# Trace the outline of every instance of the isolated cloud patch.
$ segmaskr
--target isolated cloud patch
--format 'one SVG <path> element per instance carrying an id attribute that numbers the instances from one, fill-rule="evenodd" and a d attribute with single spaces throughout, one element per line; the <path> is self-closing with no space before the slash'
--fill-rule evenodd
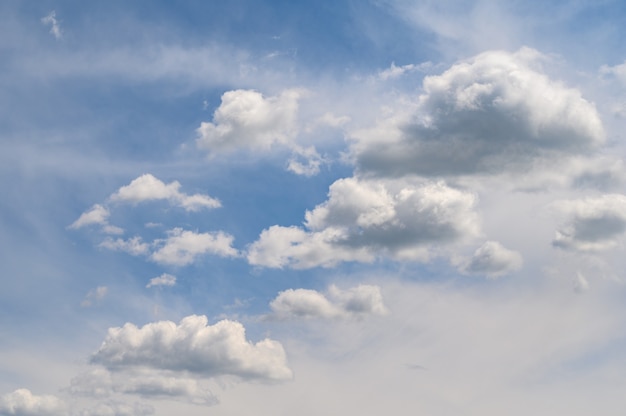
<path id="1" fill-rule="evenodd" d="M 288 366 L 284 349 L 279 342 L 269 339 L 265 339 L 254 344 L 246 340 L 244 326 L 238 322 L 225 320 L 209 326 L 206 316 L 191 315 L 181 320 L 179 324 L 169 321 L 154 322 L 138 327 L 131 323 L 127 323 L 122 327 L 110 328 L 107 336 L 99 349 L 92 357 L 92 363 L 99 364 L 114 372 L 138 368 L 147 368 L 195 374 L 205 377 L 214 377 L 224 375 L 234 375 L 246 380 L 286 380 L 292 378 L 292 373 Z"/>
<path id="2" fill-rule="evenodd" d="M 163 273 L 163 274 L 150 280 L 146 287 L 147 288 L 158 286 L 173 286 L 177 283 L 177 278 L 171 274 Z"/>
<path id="3" fill-rule="evenodd" d="M 234 237 L 223 232 L 203 233 L 198 233 L 178 228 L 174 228 L 168 232 L 168 237 L 163 240 L 157 240 L 154 244 L 160 247 L 153 252 L 150 258 L 157 263 L 183 266 L 192 263 L 199 256 L 205 254 L 214 254 L 223 257 L 234 257 L 238 255 L 238 251 L 232 247 Z"/>
<path id="4" fill-rule="evenodd" d="M 166 184 L 150 174 L 145 174 L 133 180 L 129 185 L 122 187 L 115 193 L 110 196 L 111 202 L 126 202 L 134 204 L 140 203 L 146 201 L 163 200 L 167 200 L 174 205 L 179 206 L 188 211 L 196 212 L 204 208 L 217 208 L 221 206 L 220 201 L 203 194 L 188 195 L 180 191 L 181 184 L 177 181 Z"/>
<path id="5" fill-rule="evenodd" d="M 61 400 L 54 396 L 50 395 L 34 395 L 29 389 L 19 389 L 4 395 L 0 399 L 0 415 L 15 416 L 58 416 L 66 414 L 66 406 Z"/>
<path id="6" fill-rule="evenodd" d="M 223 151 L 231 151 L 243 149 L 269 150 L 275 144 L 289 145 L 296 131 L 296 119 L 298 108 L 298 103 L 301 93 L 297 90 L 287 90 L 278 96 L 266 97 L 254 90 L 233 90 L 223 94 L 221 104 L 214 113 L 213 122 L 202 122 L 198 130 L 197 144 L 199 148 L 207 150 L 212 153 Z"/>
<path id="7" fill-rule="evenodd" d="M 428 258 L 430 248 L 456 242 L 479 233 L 479 220 L 473 209 L 477 200 L 473 194 L 448 187 L 443 182 L 413 183 L 405 181 L 364 180 L 355 178 L 346 178 L 337 181 L 331 185 L 328 200 L 305 214 L 305 228 L 274 226 L 263 231 L 257 241 L 251 245 L 248 251 L 248 260 L 251 264 L 279 268 L 285 267 L 306 268 L 319 266 L 330 267 L 342 261 L 370 262 L 378 257 L 385 256 L 401 260 L 422 260 Z"/>
<path id="8" fill-rule="evenodd" d="M 523 263 L 522 257 L 518 252 L 507 249 L 499 243 L 494 241 L 487 241 L 475 251 L 472 257 L 466 261 L 462 262 L 460 269 L 463 273 L 475 275 L 482 275 L 491 278 L 499 277 L 519 269 Z"/>
<path id="9" fill-rule="evenodd" d="M 290 289 L 280 292 L 276 298 L 269 304 L 273 313 L 271 317 L 279 319 L 302 318 L 341 318 L 362 317 L 368 315 L 384 315 L 388 312 L 383 302 L 382 295 L 378 286 L 368 285 L 360 285 L 346 290 L 342 290 L 332 285 L 326 295 L 315 290 L 303 289 Z"/>
<path id="10" fill-rule="evenodd" d="M 351 149 L 360 172 L 386 176 L 397 176 L 412 174 L 427 176 L 526 171 L 538 163 L 576 155 L 586 155 L 604 143 L 605 133 L 594 105 L 583 99 L 579 91 L 550 79 L 537 68 L 537 62 L 543 57 L 536 51 L 524 48 L 514 54 L 497 51 L 486 52 L 454 65 L 441 75 L 426 77 L 423 83 L 423 94 L 403 113 L 382 121 L 376 128 L 354 132 Z"/>
<path id="11" fill-rule="evenodd" d="M 556 247 L 568 250 L 593 252 L 609 249 L 618 245 L 626 230 L 626 196 L 619 194 L 608 194 L 600 197 L 577 200 L 560 201 L 552 205 L 560 213 L 566 217 L 565 221 L 556 233 L 552 244 Z"/>

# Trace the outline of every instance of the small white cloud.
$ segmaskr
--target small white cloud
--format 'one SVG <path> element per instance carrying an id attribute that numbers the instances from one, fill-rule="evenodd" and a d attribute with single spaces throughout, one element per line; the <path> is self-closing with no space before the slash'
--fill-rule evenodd
<path id="1" fill-rule="evenodd" d="M 102 300 L 108 293 L 108 288 L 105 286 L 100 286 L 95 289 L 89 291 L 81 303 L 81 307 L 88 307 L 92 306 L 96 302 Z"/>
<path id="2" fill-rule="evenodd" d="M 59 416 L 67 412 L 65 404 L 57 397 L 50 395 L 34 395 L 29 389 L 19 389 L 0 397 L 0 415 L 13 416 Z"/>
<path id="3" fill-rule="evenodd" d="M 56 18 L 56 12 L 52 11 L 45 17 L 41 18 L 41 22 L 45 25 L 50 25 L 50 33 L 57 39 L 62 39 L 62 32 L 60 24 Z"/>
<path id="4" fill-rule="evenodd" d="M 559 201 L 551 205 L 555 210 L 566 217 L 564 224 L 557 230 L 553 242 L 554 246 L 562 249 L 587 252 L 603 251 L 617 246 L 626 231 L 626 196 L 619 194 L 607 194 L 600 197 L 575 200 Z"/>
<path id="5" fill-rule="evenodd" d="M 165 273 L 163 273 L 163 274 L 150 280 L 146 287 L 147 288 L 158 286 L 174 286 L 176 283 L 177 279 L 175 276 Z"/>
<path id="6" fill-rule="evenodd" d="M 327 163 L 322 156 L 320 156 L 314 147 L 302 148 L 296 147 L 292 156 L 288 163 L 287 171 L 288 170 L 298 175 L 313 176 L 319 173 L 321 165 Z"/>
<path id="7" fill-rule="evenodd" d="M 142 242 L 142 237 L 136 236 L 125 240 L 120 238 L 114 239 L 107 237 L 104 241 L 99 244 L 99 247 L 105 248 L 114 251 L 120 251 L 125 252 L 134 256 L 143 255 L 148 254 L 150 250 L 150 244 Z"/>
<path id="8" fill-rule="evenodd" d="M 171 203 L 193 212 L 198 211 L 203 208 L 216 208 L 221 206 L 220 201 L 203 194 L 188 195 L 179 191 L 180 183 L 176 181 L 166 184 L 150 174 L 145 174 L 133 180 L 129 185 L 122 187 L 115 193 L 110 196 L 110 200 L 114 202 L 127 202 L 135 204 L 146 201 L 161 200 L 167 200 Z"/>
<path id="9" fill-rule="evenodd" d="M 478 248 L 469 260 L 462 262 L 460 269 L 461 272 L 474 275 L 482 275 L 491 278 L 496 278 L 520 269 L 523 263 L 522 256 L 517 252 L 507 249 L 497 242 L 493 241 L 488 241 Z"/>
<path id="10" fill-rule="evenodd" d="M 281 343 L 270 339 L 265 339 L 254 344 L 246 340 L 244 327 L 241 323 L 228 320 L 223 320 L 213 325 L 208 325 L 207 317 L 194 315 L 183 318 L 178 325 L 170 321 L 151 322 L 140 328 L 129 322 L 122 327 L 110 328 L 107 336 L 101 346 L 91 359 L 92 363 L 99 364 L 115 372 L 145 369 L 168 371 L 182 375 L 186 373 L 208 378 L 226 375 L 233 375 L 245 380 L 287 380 L 292 378 L 292 372 L 287 365 L 286 355 Z"/>
<path id="11" fill-rule="evenodd" d="M 270 304 L 273 313 L 268 317 L 276 319 L 305 318 L 319 318 L 332 319 L 359 318 L 369 315 L 384 315 L 388 312 L 385 306 L 378 286 L 366 285 L 360 285 L 343 291 L 334 285 L 328 289 L 326 295 L 314 290 L 304 289 L 289 289 L 281 292 Z"/>
<path id="12" fill-rule="evenodd" d="M 232 247 L 233 237 L 223 232 L 203 233 L 197 233 L 179 228 L 175 228 L 168 232 L 168 238 L 163 240 L 157 240 L 154 244 L 160 247 L 150 255 L 152 260 L 158 263 L 182 266 L 192 263 L 198 256 L 205 254 L 214 254 L 223 257 L 234 257 L 238 255 L 238 251 Z"/>
<path id="13" fill-rule="evenodd" d="M 416 65 L 417 64 L 409 64 L 401 66 L 396 66 L 394 61 L 392 62 L 389 68 L 379 72 L 378 75 L 379 78 L 384 81 L 391 79 L 397 78 L 407 73 L 422 70 L 432 66 L 432 62 L 427 62 Z"/>
<path id="14" fill-rule="evenodd" d="M 105 207 L 98 204 L 94 204 L 89 210 L 85 212 L 74 222 L 68 227 L 71 229 L 78 229 L 90 225 L 96 225 L 107 226 L 110 214 L 109 210 Z"/>

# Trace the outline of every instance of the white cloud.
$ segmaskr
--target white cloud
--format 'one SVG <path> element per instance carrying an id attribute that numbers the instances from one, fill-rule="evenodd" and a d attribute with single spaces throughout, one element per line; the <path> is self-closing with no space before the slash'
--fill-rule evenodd
<path id="1" fill-rule="evenodd" d="M 248 380 L 290 380 L 293 374 L 287 365 L 285 351 L 279 342 L 269 339 L 265 339 L 254 344 L 246 340 L 244 327 L 239 322 L 224 320 L 210 326 L 206 317 L 193 315 L 183 318 L 178 325 L 170 321 L 162 321 L 147 324 L 140 328 L 131 323 L 127 323 L 122 327 L 110 328 L 107 337 L 92 358 L 93 363 L 100 364 L 114 372 L 142 368 L 187 373 L 207 377 L 215 377 L 225 375 L 232 375 Z"/>
<path id="2" fill-rule="evenodd" d="M 431 66 L 432 66 L 432 62 L 426 62 L 418 65 L 414 64 L 409 64 L 401 66 L 396 66 L 394 61 L 392 62 L 389 68 L 379 72 L 378 76 L 381 80 L 385 81 L 390 79 L 394 79 L 400 77 L 404 74 L 422 70 Z"/>
<path id="3" fill-rule="evenodd" d="M 85 212 L 74 222 L 68 227 L 71 229 L 78 229 L 90 225 L 98 225 L 107 226 L 110 214 L 109 210 L 105 207 L 99 204 L 94 204 L 89 210 Z"/>
<path id="4" fill-rule="evenodd" d="M 19 389 L 4 395 L 0 399 L 0 415 L 13 416 L 60 416 L 66 414 L 66 405 L 58 398 L 51 395 L 34 395 L 29 389 Z"/>
<path id="5" fill-rule="evenodd" d="M 62 31 L 59 23 L 56 17 L 56 12 L 52 11 L 45 17 L 41 18 L 41 22 L 45 25 L 50 25 L 50 33 L 57 39 L 62 38 Z"/>
<path id="6" fill-rule="evenodd" d="M 168 238 L 155 241 L 154 245 L 161 246 L 153 252 L 150 258 L 157 263 L 176 265 L 183 266 L 191 263 L 199 256 L 205 254 L 214 254 L 223 257 L 234 257 L 238 255 L 238 251 L 232 247 L 233 237 L 223 232 L 203 233 L 197 233 L 179 228 L 174 228 L 168 232 Z"/>
<path id="7" fill-rule="evenodd" d="M 270 317 L 279 319 L 298 318 L 338 318 L 361 317 L 368 315 L 385 315 L 387 311 L 378 286 L 368 285 L 360 285 L 346 290 L 342 290 L 333 285 L 329 289 L 326 295 L 314 290 L 304 289 L 290 289 L 280 292 L 276 298 L 270 302 L 270 307 L 274 313 Z"/>
<path id="8" fill-rule="evenodd" d="M 499 243 L 495 241 L 488 241 L 476 250 L 471 258 L 460 265 L 460 270 L 464 273 L 478 275 L 482 275 L 491 278 L 499 277 L 517 270 L 521 268 L 523 263 L 522 257 L 518 252 L 510 250 L 504 247 Z"/>
<path id="9" fill-rule="evenodd" d="M 330 267 L 342 261 L 370 262 L 382 256 L 405 260 L 426 260 L 433 248 L 461 241 L 465 238 L 479 235 L 479 219 L 473 210 L 476 200 L 473 194 L 450 188 L 441 182 L 413 183 L 406 181 L 388 181 L 347 178 L 338 180 L 330 187 L 328 200 L 306 214 L 305 228 L 273 226 L 263 231 L 257 241 L 251 245 L 248 251 L 248 261 L 254 265 L 279 268 L 285 267 L 306 268 L 319 266 Z"/>
<path id="10" fill-rule="evenodd" d="M 163 274 L 150 280 L 146 287 L 147 288 L 158 286 L 173 286 L 176 284 L 177 278 L 171 274 L 163 273 Z"/>
<path id="11" fill-rule="evenodd" d="M 554 170 L 554 163 L 573 156 L 588 155 L 604 143 L 605 135 L 602 124 L 594 105 L 582 98 L 580 92 L 550 79 L 538 69 L 537 60 L 546 59 L 535 50 L 524 48 L 515 53 L 489 51 L 454 65 L 441 75 L 424 78 L 422 95 L 392 117 L 383 120 L 373 128 L 353 132 L 351 150 L 360 172 L 386 176 L 417 174 L 425 176 L 515 173 L 524 173 L 538 166 Z"/>
<path id="12" fill-rule="evenodd" d="M 115 251 L 121 251 L 125 252 L 134 256 L 144 255 L 148 253 L 150 249 L 150 245 L 142 241 L 141 237 L 136 236 L 126 240 L 118 238 L 119 239 L 114 239 L 107 237 L 104 241 L 100 243 L 99 247 L 100 247 Z"/>
<path id="13" fill-rule="evenodd" d="M 103 299 L 108 293 L 108 288 L 105 286 L 98 286 L 97 288 L 89 291 L 81 303 L 81 307 L 88 307 L 92 306 L 94 302 L 97 302 Z"/>
<path id="14" fill-rule="evenodd" d="M 188 211 L 194 212 L 204 208 L 216 208 L 221 206 L 220 201 L 203 194 L 188 195 L 179 191 L 180 183 L 176 181 L 166 184 L 150 174 L 145 174 L 133 180 L 129 185 L 122 187 L 115 193 L 110 196 L 110 200 L 114 202 L 127 202 L 135 204 L 146 201 L 159 200 L 167 200 L 171 203 L 181 207 Z"/>
<path id="15" fill-rule="evenodd" d="M 562 249 L 587 252 L 594 252 L 609 249 L 618 245 L 626 229 L 626 196 L 619 194 L 607 194 L 599 197 L 576 200 L 566 200 L 557 202 L 551 205 L 556 211 L 566 217 L 564 224 L 556 231 L 556 235 L 553 241 L 553 245 Z"/>
<path id="16" fill-rule="evenodd" d="M 300 148 L 296 147 L 291 158 L 288 162 L 287 170 L 299 175 L 309 176 L 313 176 L 319 173 L 321 165 L 328 162 L 321 156 L 320 156 L 314 147 Z"/>
<path id="17" fill-rule="evenodd" d="M 268 150 L 274 145 L 290 145 L 296 131 L 296 119 L 298 108 L 298 101 L 302 94 L 300 90 L 286 90 L 278 96 L 266 97 L 254 90 L 233 90 L 223 94 L 221 104 L 214 114 L 213 122 L 202 122 L 198 130 L 197 144 L 199 148 L 204 149 L 212 153 L 223 151 L 232 151 L 241 149 L 262 150 Z"/>

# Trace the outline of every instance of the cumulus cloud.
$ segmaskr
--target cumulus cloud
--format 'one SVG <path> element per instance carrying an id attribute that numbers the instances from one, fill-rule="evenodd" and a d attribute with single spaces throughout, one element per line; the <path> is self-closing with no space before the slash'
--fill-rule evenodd
<path id="1" fill-rule="evenodd" d="M 41 22 L 45 25 L 50 25 L 50 32 L 56 39 L 60 39 L 62 36 L 62 31 L 59 23 L 56 17 L 56 12 L 52 11 L 45 17 L 41 18 Z"/>
<path id="2" fill-rule="evenodd" d="M 263 231 L 258 240 L 248 248 L 248 261 L 254 265 L 278 268 L 286 267 L 307 268 L 319 266 L 330 267 L 342 261 L 370 262 L 381 256 L 407 260 L 427 260 L 431 248 L 456 242 L 479 233 L 479 221 L 473 210 L 476 200 L 473 194 L 448 187 L 442 182 L 413 183 L 405 181 L 366 180 L 355 178 L 346 178 L 337 181 L 331 185 L 328 200 L 305 214 L 305 228 L 273 226 Z"/>
<path id="3" fill-rule="evenodd" d="M 100 243 L 99 247 L 115 251 L 122 251 L 134 256 L 146 255 L 151 260 L 157 263 L 172 265 L 183 266 L 193 263 L 200 255 L 211 254 L 223 257 L 235 257 L 239 255 L 238 251 L 231 246 L 235 237 L 223 232 L 214 232 L 200 233 L 179 228 L 175 228 L 167 231 L 167 238 L 157 239 L 150 243 L 143 242 L 139 235 L 125 240 L 120 238 L 114 239 L 109 237 Z"/>
<path id="4" fill-rule="evenodd" d="M 231 375 L 247 380 L 286 380 L 292 378 L 292 373 L 288 366 L 284 349 L 279 342 L 269 339 L 265 339 L 254 344 L 246 340 L 244 327 L 239 322 L 224 320 L 209 326 L 206 316 L 191 315 L 181 320 L 179 324 L 169 321 L 154 322 L 138 327 L 131 323 L 127 323 L 122 327 L 110 328 L 106 338 L 98 350 L 92 357 L 91 362 L 102 365 L 113 372 L 141 368 L 187 373 L 208 377 Z"/>
<path id="5" fill-rule="evenodd" d="M 171 274 L 163 273 L 163 274 L 150 280 L 146 287 L 147 288 L 158 286 L 173 286 L 176 284 L 177 278 Z"/>
<path id="6" fill-rule="evenodd" d="M 559 201 L 552 205 L 555 210 L 566 217 L 565 221 L 557 231 L 553 242 L 554 246 L 562 249 L 586 252 L 592 252 L 606 250 L 618 245 L 626 229 L 626 196 L 619 194 L 607 194 L 596 198 Z"/>
<path id="7" fill-rule="evenodd" d="M 496 278 L 514 271 L 522 267 L 523 260 L 521 254 L 515 251 L 510 250 L 504 247 L 499 243 L 495 241 L 487 241 L 475 251 L 472 257 L 468 260 L 462 263 L 460 269 L 462 273 L 477 275 L 482 275 L 491 278 Z"/>
<path id="8" fill-rule="evenodd" d="M 273 313 L 270 317 L 279 319 L 298 318 L 339 318 L 362 317 L 366 315 L 384 315 L 388 312 L 383 302 L 382 295 L 378 286 L 368 285 L 360 285 L 346 290 L 342 290 L 333 285 L 329 289 L 326 295 L 314 290 L 304 289 L 290 289 L 281 292 L 270 304 Z"/>
<path id="9" fill-rule="evenodd" d="M 94 204 L 89 210 L 85 212 L 75 221 L 68 227 L 72 229 L 78 229 L 90 225 L 99 225 L 106 226 L 108 223 L 108 219 L 110 215 L 109 210 L 105 207 L 99 204 Z"/>
<path id="10" fill-rule="evenodd" d="M 204 208 L 216 208 L 221 206 L 220 201 L 203 194 L 188 195 L 179 191 L 181 184 L 177 181 L 166 184 L 150 174 L 145 174 L 133 180 L 129 185 L 122 187 L 115 193 L 110 196 L 110 200 L 114 202 L 128 202 L 134 204 L 146 201 L 159 200 L 167 200 L 171 203 L 181 207 L 188 211 L 196 212 Z"/>
<path id="11" fill-rule="evenodd" d="M 156 241 L 155 245 L 160 246 L 152 254 L 150 258 L 157 263 L 183 266 L 192 263 L 199 256 L 205 254 L 214 254 L 223 257 L 234 257 L 238 255 L 238 251 L 232 247 L 233 237 L 223 232 L 203 233 L 198 233 L 178 228 L 174 228 L 168 232 L 168 238 Z"/>
<path id="12" fill-rule="evenodd" d="M 223 94 L 221 104 L 215 112 L 213 118 L 213 122 L 202 122 L 198 130 L 197 144 L 199 148 L 207 150 L 212 153 L 245 149 L 269 150 L 272 146 L 278 144 L 289 145 L 296 131 L 296 119 L 298 108 L 298 101 L 302 94 L 299 90 L 287 90 L 278 96 L 266 97 L 254 90 L 233 90 Z"/>
<path id="13" fill-rule="evenodd" d="M 212 155 L 242 150 L 264 152 L 280 146 L 291 151 L 292 155 L 287 164 L 287 170 L 299 175 L 312 176 L 318 173 L 322 164 L 327 162 L 313 146 L 301 146 L 296 140 L 298 129 L 297 121 L 298 103 L 303 94 L 302 90 L 290 89 L 283 91 L 280 95 L 267 97 L 254 90 L 233 90 L 223 94 L 221 104 L 214 113 L 213 122 L 202 122 L 198 130 L 197 146 Z M 327 113 L 306 129 L 310 131 L 318 124 L 335 125 L 344 123 L 346 119 Z"/>
<path id="14" fill-rule="evenodd" d="M 0 415 L 15 416 L 58 416 L 66 414 L 66 405 L 58 398 L 51 395 L 34 395 L 29 389 L 19 389 L 4 395 L 0 399 Z"/>
<path id="15" fill-rule="evenodd" d="M 579 91 L 550 79 L 538 69 L 537 61 L 543 58 L 536 50 L 524 48 L 515 53 L 489 51 L 454 65 L 441 75 L 425 77 L 423 84 L 423 94 L 403 111 L 382 121 L 376 127 L 353 132 L 351 151 L 360 172 L 384 176 L 399 176 L 407 174 L 416 174 L 424 176 L 486 174 L 508 172 L 524 172 L 538 165 L 545 165 L 568 157 L 588 154 L 604 143 L 605 135 L 601 121 L 593 104 L 583 99 Z"/>

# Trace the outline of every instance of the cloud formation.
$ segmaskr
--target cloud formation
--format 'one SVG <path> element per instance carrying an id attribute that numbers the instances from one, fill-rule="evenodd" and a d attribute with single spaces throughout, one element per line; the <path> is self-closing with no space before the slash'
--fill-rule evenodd
<path id="1" fill-rule="evenodd" d="M 344 290 L 332 285 L 326 295 L 315 290 L 303 289 L 290 289 L 280 292 L 276 298 L 270 302 L 270 307 L 273 313 L 270 317 L 278 319 L 303 318 L 327 318 L 325 319 L 363 317 L 367 315 L 384 315 L 388 312 L 383 302 L 382 295 L 378 286 L 368 285 L 360 285 Z"/>
<path id="2" fill-rule="evenodd" d="M 286 90 L 278 96 L 265 97 L 259 92 L 252 90 L 234 90 L 223 93 L 221 104 L 214 113 L 213 122 L 202 122 L 198 130 L 197 144 L 199 148 L 204 149 L 212 153 L 244 149 L 249 150 L 268 150 L 274 145 L 289 145 L 296 132 L 296 119 L 298 108 L 298 101 L 302 94 L 299 90 Z"/>
<path id="3" fill-rule="evenodd" d="M 223 375 L 232 375 L 247 380 L 291 380 L 292 373 L 288 366 L 284 349 L 279 342 L 269 339 L 265 339 L 254 344 L 246 340 L 244 327 L 239 322 L 224 320 L 209 326 L 207 316 L 192 315 L 182 319 L 178 325 L 170 321 L 151 322 L 140 328 L 129 322 L 122 327 L 110 328 L 107 336 L 101 346 L 91 359 L 92 363 L 99 364 L 114 372 L 137 368 L 146 368 L 179 372 L 186 372 L 207 377 L 215 377 Z"/>
<path id="4" fill-rule="evenodd" d="M 0 415 L 13 416 L 59 416 L 66 413 L 66 405 L 58 398 L 51 395 L 34 395 L 29 389 L 19 389 L 4 395 L 0 399 Z"/>
<path id="5" fill-rule="evenodd" d="M 504 247 L 499 243 L 495 241 L 487 241 L 475 251 L 472 257 L 468 260 L 462 263 L 460 269 L 463 273 L 475 275 L 480 275 L 492 278 L 496 278 L 517 270 L 521 268 L 523 263 L 522 256 L 518 252 L 510 250 Z"/>
<path id="6" fill-rule="evenodd" d="M 557 231 L 553 242 L 554 246 L 562 249 L 585 252 L 595 252 L 609 249 L 618 245 L 626 230 L 626 196 L 619 194 L 607 194 L 599 197 L 575 200 L 568 200 L 556 202 L 552 206 L 561 214 L 565 216 L 565 221 Z"/>
<path id="7" fill-rule="evenodd" d="M 177 181 L 166 184 L 150 174 L 145 174 L 133 180 L 129 185 L 122 187 L 116 192 L 109 197 L 112 202 L 125 202 L 135 204 L 146 201 L 163 200 L 167 200 L 172 204 L 183 208 L 188 211 L 196 212 L 204 208 L 217 208 L 221 206 L 220 201 L 207 195 L 199 194 L 188 195 L 179 191 L 181 184 Z"/>
<path id="8" fill-rule="evenodd" d="M 380 122 L 376 127 L 353 132 L 351 150 L 359 171 L 380 176 L 400 176 L 410 174 L 426 176 L 488 174 L 507 172 L 522 172 L 568 157 L 588 154 L 598 149 L 606 140 L 603 126 L 594 105 L 583 98 L 578 90 L 570 88 L 548 78 L 539 68 L 539 61 L 545 58 L 535 50 L 524 48 L 515 53 L 489 51 L 456 64 L 440 75 L 426 77 L 423 82 L 423 94 L 403 111 Z"/>
<path id="9" fill-rule="evenodd" d="M 150 280 L 146 287 L 147 288 L 158 286 L 173 286 L 176 284 L 177 278 L 171 274 L 163 273 L 163 274 Z"/>
<path id="10" fill-rule="evenodd" d="M 254 265 L 278 268 L 286 267 L 307 268 L 319 266 L 330 267 L 344 261 L 370 262 L 382 256 L 406 260 L 423 260 L 428 258 L 432 248 L 457 242 L 479 234 L 479 219 L 473 210 L 477 199 L 473 194 L 448 187 L 442 182 L 413 183 L 405 181 L 366 180 L 346 177 L 331 184 L 327 201 L 306 213 L 305 229 L 297 227 L 273 226 L 263 231 L 258 240 L 248 248 L 248 261 Z"/>
<path id="11" fill-rule="evenodd" d="M 205 254 L 212 254 L 224 257 L 234 257 L 238 255 L 238 251 L 232 247 L 233 237 L 223 232 L 203 233 L 198 233 L 178 228 L 174 228 L 168 232 L 168 238 L 161 240 L 157 240 L 154 244 L 158 247 L 152 254 L 150 258 L 157 263 L 183 266 L 192 263 L 199 256 Z"/>
<path id="12" fill-rule="evenodd" d="M 56 18 L 56 12 L 52 11 L 46 16 L 41 19 L 42 24 L 50 26 L 50 32 L 57 40 L 62 38 L 63 33 L 61 29 L 60 24 Z"/>

